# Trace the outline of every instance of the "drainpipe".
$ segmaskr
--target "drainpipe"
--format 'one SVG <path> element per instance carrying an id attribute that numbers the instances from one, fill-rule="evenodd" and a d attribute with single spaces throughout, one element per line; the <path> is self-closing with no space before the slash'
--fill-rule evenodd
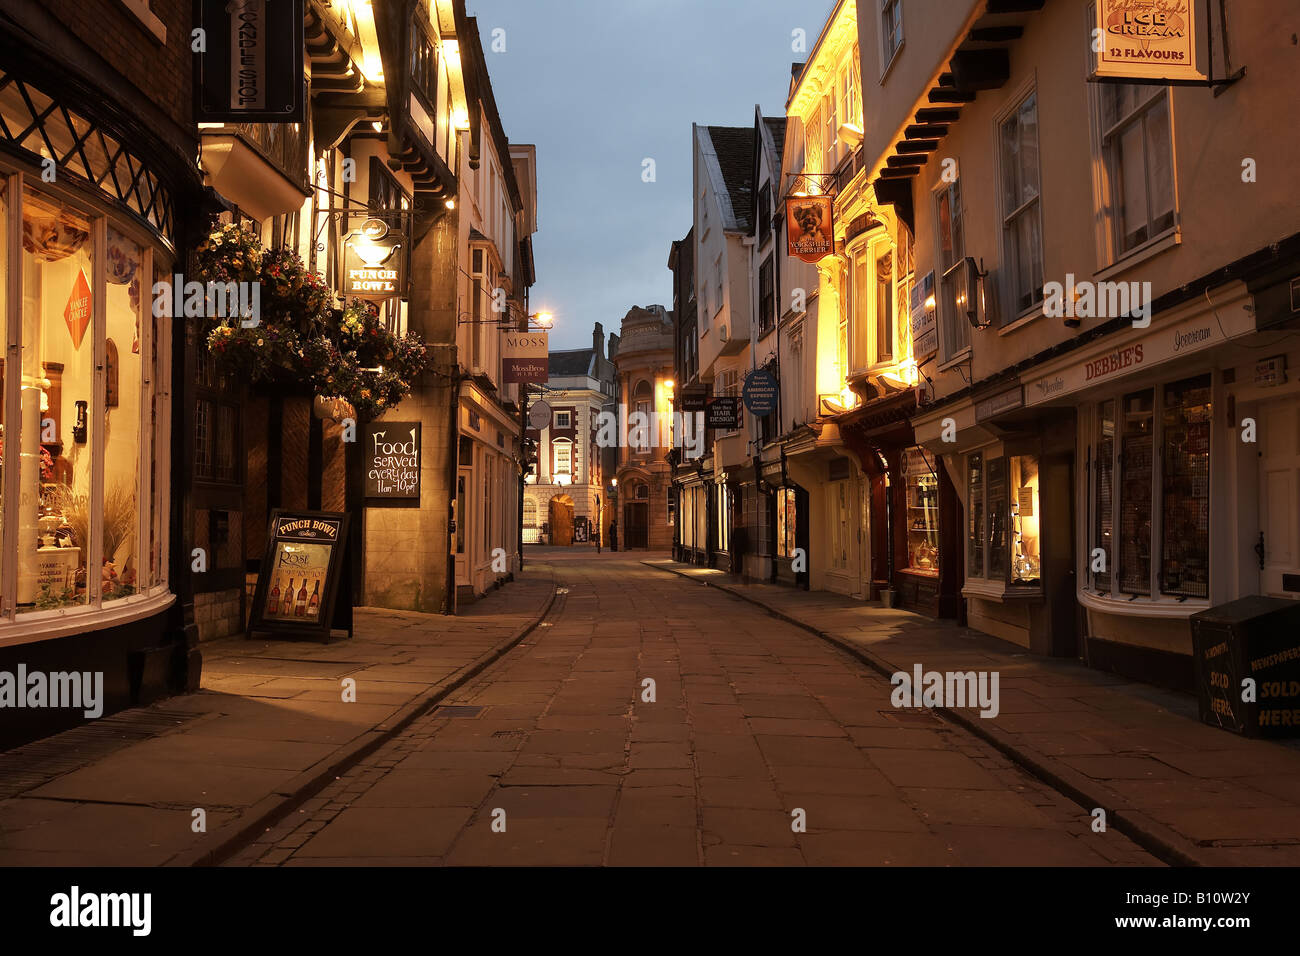
<path id="1" fill-rule="evenodd" d="M 457 509 L 459 468 L 459 403 L 463 383 L 469 377 L 457 364 L 452 365 L 449 411 L 449 434 L 450 452 L 448 458 L 448 472 L 450 499 L 448 503 L 449 513 L 455 516 L 456 528 L 449 542 L 448 563 L 445 582 L 446 594 L 443 613 L 452 616 L 456 615 L 456 568 L 457 552 L 455 548 L 456 533 L 459 533 L 466 516 L 459 514 Z"/>

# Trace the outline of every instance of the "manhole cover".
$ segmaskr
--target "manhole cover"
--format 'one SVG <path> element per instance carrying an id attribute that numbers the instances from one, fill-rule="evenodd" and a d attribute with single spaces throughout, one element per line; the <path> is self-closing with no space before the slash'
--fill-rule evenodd
<path id="1" fill-rule="evenodd" d="M 485 706 L 463 705 L 449 705 L 436 708 L 434 717 L 465 718 L 470 718 L 479 716 L 484 710 Z"/>

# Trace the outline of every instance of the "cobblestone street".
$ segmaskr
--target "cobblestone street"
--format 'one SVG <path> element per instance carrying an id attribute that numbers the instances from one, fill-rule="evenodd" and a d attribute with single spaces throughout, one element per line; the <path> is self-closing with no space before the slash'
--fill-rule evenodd
<path id="1" fill-rule="evenodd" d="M 516 648 L 227 862 L 233 865 L 601 865 L 1161 865 L 1118 831 L 1093 832 L 1088 811 L 1023 772 L 979 738 L 927 710 L 899 710 L 890 705 L 890 683 L 852 657 L 796 627 L 721 593 L 647 567 L 637 558 L 578 554 L 553 560 L 559 596 L 546 620 Z M 654 701 L 643 700 L 645 680 L 654 680 Z"/>

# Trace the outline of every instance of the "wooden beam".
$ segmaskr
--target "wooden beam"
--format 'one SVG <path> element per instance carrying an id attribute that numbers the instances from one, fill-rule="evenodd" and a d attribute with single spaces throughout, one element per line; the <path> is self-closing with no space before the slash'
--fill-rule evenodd
<path id="1" fill-rule="evenodd" d="M 882 170 L 880 175 L 882 179 L 891 178 L 910 178 L 920 173 L 920 166 L 911 166 L 909 167 L 890 167 Z"/>
<path id="2" fill-rule="evenodd" d="M 927 124 L 923 125 L 908 125 L 905 129 L 905 137 L 908 139 L 917 139 L 940 138 L 947 134 L 949 126 L 940 124 Z"/>
<path id="3" fill-rule="evenodd" d="M 933 88 L 928 93 L 928 100 L 932 103 L 962 103 L 973 102 L 976 97 L 975 93 L 955 89 Z"/>
<path id="4" fill-rule="evenodd" d="M 960 115 L 960 110 L 956 108 L 921 108 L 913 115 L 917 124 L 948 124 L 956 122 Z"/>
<path id="5" fill-rule="evenodd" d="M 1013 41 L 1020 39 L 1023 34 L 1023 27 L 1018 25 L 976 27 L 969 31 L 966 39 L 971 42 L 987 42 L 996 43 Z"/>
<path id="6" fill-rule="evenodd" d="M 924 165 L 928 160 L 928 156 L 924 154 L 906 154 L 902 155 L 896 155 L 888 157 L 887 164 L 890 167 L 898 167 Z"/>
<path id="7" fill-rule="evenodd" d="M 1042 9 L 1046 0 L 989 0 L 985 15 L 991 15 L 1034 12 Z"/>
<path id="8" fill-rule="evenodd" d="M 896 145 L 896 151 L 899 153 L 919 153 L 937 151 L 939 144 L 939 140 L 935 139 L 929 139 L 925 140 L 906 140 Z"/>
<path id="9" fill-rule="evenodd" d="M 1009 56 L 1006 49 L 995 48 L 980 50 L 958 50 L 949 62 L 949 66 L 952 71 L 960 89 L 972 91 L 998 89 L 1006 83 L 1010 75 Z"/>

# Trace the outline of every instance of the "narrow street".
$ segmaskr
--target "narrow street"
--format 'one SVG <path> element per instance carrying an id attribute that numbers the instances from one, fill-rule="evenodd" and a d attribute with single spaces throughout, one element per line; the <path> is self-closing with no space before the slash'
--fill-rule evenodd
<path id="1" fill-rule="evenodd" d="M 890 704 L 890 683 L 855 659 L 807 632 L 726 595 L 643 565 L 646 554 L 545 551 L 560 594 L 545 621 L 512 651 L 227 862 L 231 865 L 1083 865 L 1161 865 L 1117 831 L 1093 832 L 1088 811 L 1017 768 L 985 742 L 927 710 L 898 710 Z"/>

